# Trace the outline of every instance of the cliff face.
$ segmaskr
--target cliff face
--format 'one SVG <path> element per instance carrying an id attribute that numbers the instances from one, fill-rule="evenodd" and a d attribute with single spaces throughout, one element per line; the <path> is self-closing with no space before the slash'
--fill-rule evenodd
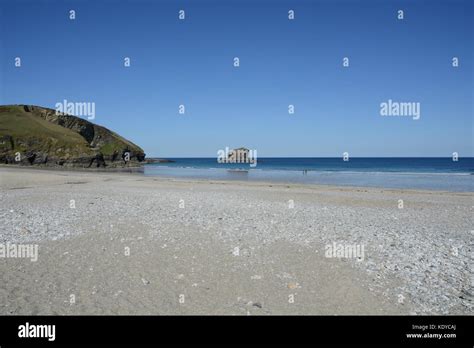
<path id="1" fill-rule="evenodd" d="M 104 127 L 96 125 L 84 119 L 68 115 L 56 115 L 55 110 L 36 106 L 22 105 L 11 105 L 7 106 L 0 106 L 0 163 L 11 164 L 79 167 L 83 168 L 98 167 L 131 167 L 139 166 L 141 162 L 145 160 L 145 153 L 141 148 L 117 134 Z"/>

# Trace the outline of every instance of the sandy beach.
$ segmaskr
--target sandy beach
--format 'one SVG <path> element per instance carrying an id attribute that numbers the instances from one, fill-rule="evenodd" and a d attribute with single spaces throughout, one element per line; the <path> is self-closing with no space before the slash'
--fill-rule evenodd
<path id="1" fill-rule="evenodd" d="M 38 260 L 14 257 L 0 257 L 0 314 L 14 315 L 27 314 L 226 314 L 249 315 L 313 314 L 473 314 L 473 280 L 472 263 L 474 193 L 464 193 L 248 182 L 184 180 L 149 177 L 138 174 L 73 172 L 0 167 L 0 184 L 2 200 L 0 214 L 0 243 L 38 244 Z M 327 245 L 358 245 L 364 247 L 364 257 L 327 257 Z"/>

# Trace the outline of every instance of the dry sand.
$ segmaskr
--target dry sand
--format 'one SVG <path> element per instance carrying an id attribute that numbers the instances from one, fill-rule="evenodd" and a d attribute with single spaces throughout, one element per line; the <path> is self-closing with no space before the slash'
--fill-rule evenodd
<path id="1" fill-rule="evenodd" d="M 473 275 L 471 266 L 473 239 L 473 194 L 426 191 L 377 189 L 266 183 L 176 180 L 131 174 L 70 172 L 2 167 L 0 171 L 0 187 L 2 198 L 0 213 L 0 243 L 39 244 L 38 260 L 33 262 L 26 258 L 0 258 L 0 314 L 264 314 L 471 314 L 473 309 Z M 333 243 L 364 245 L 364 259 L 325 257 L 326 245 Z M 403 200 L 403 209 L 399 209 L 399 199 Z"/>

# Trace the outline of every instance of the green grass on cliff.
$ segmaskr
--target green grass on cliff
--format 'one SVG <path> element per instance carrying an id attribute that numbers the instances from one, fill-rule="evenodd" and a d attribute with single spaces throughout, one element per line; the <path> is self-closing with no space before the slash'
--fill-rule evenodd
<path id="1" fill-rule="evenodd" d="M 45 120 L 31 112 L 27 112 L 20 106 L 0 106 L 0 137 L 6 135 L 13 137 L 15 151 L 28 151 L 31 146 L 27 146 L 27 142 L 34 143 L 34 149 L 47 152 L 53 149 L 59 153 L 57 155 L 69 153 L 70 155 L 89 154 L 92 153 L 85 139 L 79 134 L 61 126 L 52 123 Z"/>
<path id="2" fill-rule="evenodd" d="M 99 152 L 105 155 L 111 155 L 115 151 L 121 152 L 126 148 L 136 151 L 143 152 L 140 148 L 117 134 L 103 127 L 95 125 L 95 131 L 103 141 L 95 151 L 83 136 L 77 132 L 68 128 L 61 126 L 41 117 L 41 113 L 48 112 L 54 116 L 54 110 L 37 107 L 28 113 L 22 105 L 10 105 L 8 106 L 0 106 L 0 140 L 6 136 L 12 137 L 14 146 L 13 150 L 6 148 L 10 147 L 10 143 L 6 141 L 0 141 L 0 152 L 16 152 L 39 151 L 65 158 L 80 156 L 89 156 Z M 75 122 L 85 122 L 84 120 L 74 117 Z"/>

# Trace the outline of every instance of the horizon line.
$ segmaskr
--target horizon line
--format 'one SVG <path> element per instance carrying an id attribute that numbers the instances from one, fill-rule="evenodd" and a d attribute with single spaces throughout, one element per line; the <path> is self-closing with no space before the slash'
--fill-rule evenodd
<path id="1" fill-rule="evenodd" d="M 392 158 L 415 159 L 432 158 L 451 159 L 453 156 L 349 156 L 349 159 L 358 158 L 360 159 L 365 158 Z M 318 157 L 304 156 L 267 156 L 263 157 L 257 157 L 260 158 L 303 158 L 314 159 L 312 158 L 321 159 L 339 159 L 344 157 L 338 155 L 337 157 L 331 156 L 322 156 Z M 191 158 L 200 159 L 208 159 L 206 158 L 212 159 L 217 157 L 201 156 L 177 156 L 179 157 L 171 156 L 146 156 L 146 158 L 168 159 L 172 158 L 179 159 L 187 159 Z M 474 159 L 474 156 L 458 156 L 458 159 L 464 158 L 467 159 Z"/>

